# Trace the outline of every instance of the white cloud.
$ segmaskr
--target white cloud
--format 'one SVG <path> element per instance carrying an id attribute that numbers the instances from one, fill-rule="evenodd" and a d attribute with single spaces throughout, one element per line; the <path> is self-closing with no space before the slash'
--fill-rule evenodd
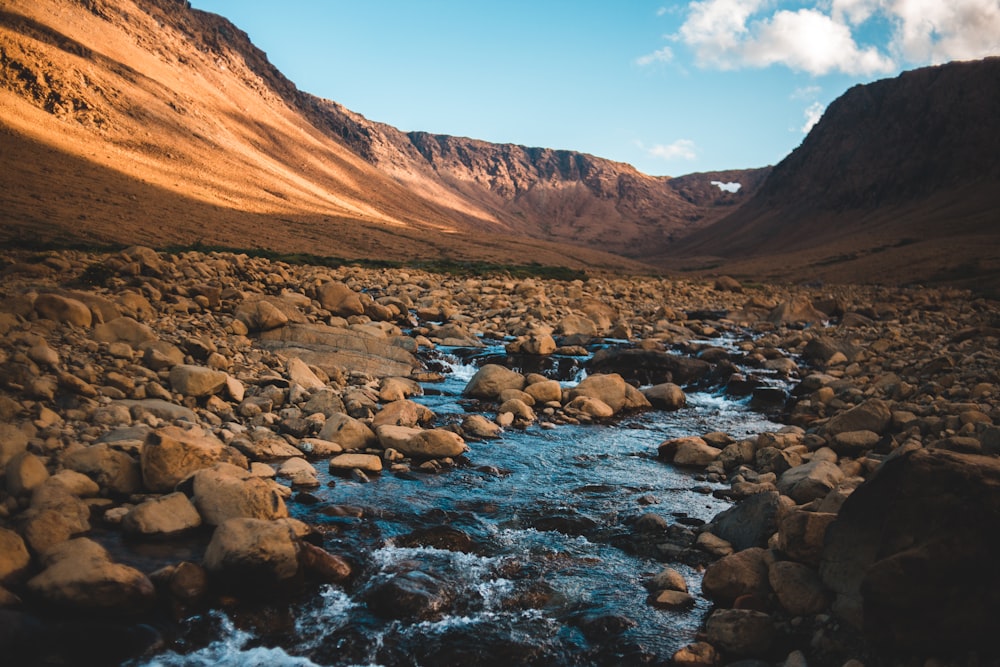
<path id="1" fill-rule="evenodd" d="M 670 62 L 673 58 L 673 52 L 671 48 L 666 46 L 652 53 L 640 57 L 636 59 L 636 63 L 641 66 L 647 66 L 656 63 L 665 63 Z"/>
<path id="2" fill-rule="evenodd" d="M 884 0 L 833 0 L 831 7 L 831 14 L 834 20 L 841 22 L 846 22 L 854 25 L 858 25 L 866 21 L 877 12 L 884 3 Z"/>
<path id="3" fill-rule="evenodd" d="M 795 100 L 809 100 L 814 98 L 822 92 L 822 88 L 819 86 L 807 86 L 796 89 L 790 96 L 790 99 Z"/>
<path id="4" fill-rule="evenodd" d="M 803 134 L 807 134 L 820 120 L 825 110 L 825 106 L 818 102 L 814 102 L 803 112 L 807 120 L 801 129 Z"/>
<path id="5" fill-rule="evenodd" d="M 668 145 L 655 145 L 645 150 L 651 156 L 667 160 L 674 160 L 678 159 L 693 160 L 697 158 L 697 148 L 694 141 L 686 139 L 680 139 Z"/>
<path id="6" fill-rule="evenodd" d="M 850 26 L 817 9 L 779 10 L 770 15 L 751 20 L 761 9 L 771 6 L 760 0 L 704 0 L 690 3 L 688 16 L 675 37 L 693 49 L 699 65 L 729 69 L 780 65 L 817 75 L 839 72 L 868 75 L 892 71 L 895 66 L 892 60 L 873 47 L 861 47 L 855 42 Z"/>
<path id="7" fill-rule="evenodd" d="M 953 60 L 967 60 L 1000 54 L 1000 3 L 995 0 L 951 0 L 947 3 L 936 0 L 884 0 L 887 14 L 896 25 L 892 47 L 907 62 L 923 64 L 937 64 Z"/>
<path id="8" fill-rule="evenodd" d="M 741 183 L 737 182 L 731 182 L 711 181 L 710 184 L 717 186 L 721 190 L 725 192 L 734 193 L 741 189 Z"/>

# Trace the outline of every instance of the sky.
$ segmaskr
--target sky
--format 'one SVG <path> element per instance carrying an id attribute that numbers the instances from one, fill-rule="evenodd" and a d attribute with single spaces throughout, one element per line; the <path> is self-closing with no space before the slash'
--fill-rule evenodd
<path id="1" fill-rule="evenodd" d="M 1000 55 L 1000 0 L 823 0 L 807 2 L 772 0 L 706 0 L 682 2 L 635 0 L 343 0 L 192 0 L 193 7 L 222 15 L 244 30 L 275 66 L 304 91 L 337 102 L 366 117 L 408 131 L 417 130 L 527 146 L 573 150 L 628 163 L 648 174 L 676 176 L 697 172 L 759 167 L 778 163 L 799 144 L 830 103 L 853 85 L 891 77 L 914 67 Z"/>

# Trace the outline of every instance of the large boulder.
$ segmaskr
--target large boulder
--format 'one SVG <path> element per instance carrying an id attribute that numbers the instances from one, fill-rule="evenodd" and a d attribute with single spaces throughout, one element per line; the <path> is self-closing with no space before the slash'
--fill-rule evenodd
<path id="1" fill-rule="evenodd" d="M 838 414 L 831 418 L 825 426 L 825 432 L 830 438 L 842 433 L 861 431 L 869 431 L 878 434 L 884 433 L 891 422 L 892 414 L 891 408 L 888 403 L 879 399 L 870 399 L 844 412 Z"/>
<path id="2" fill-rule="evenodd" d="M 79 300 L 56 294 L 39 294 L 34 303 L 34 310 L 38 317 L 60 323 L 70 324 L 80 327 L 89 327 L 93 320 L 92 313 L 88 306 Z"/>
<path id="3" fill-rule="evenodd" d="M 427 407 L 408 399 L 402 399 L 386 404 L 374 417 L 372 421 L 372 428 L 376 429 L 383 425 L 393 425 L 411 427 L 428 423 L 435 418 L 434 413 Z"/>
<path id="4" fill-rule="evenodd" d="M 711 521 L 709 528 L 713 534 L 727 541 L 738 551 L 754 547 L 765 547 L 772 535 L 777 531 L 779 510 L 781 506 L 779 493 L 772 490 L 753 494 L 732 507 L 720 513 Z"/>
<path id="5" fill-rule="evenodd" d="M 625 410 L 631 410 L 651 407 L 650 403 L 643 394 L 634 387 L 625 382 L 620 374 L 597 374 L 588 376 L 575 387 L 569 390 L 568 395 L 569 401 L 582 395 L 597 399 L 608 405 L 616 413 Z"/>
<path id="6" fill-rule="evenodd" d="M 782 608 L 791 614 L 797 616 L 818 614 L 826 610 L 831 601 L 830 593 L 823 585 L 816 570 L 806 565 L 790 561 L 776 561 L 769 566 L 768 580 Z"/>
<path id="7" fill-rule="evenodd" d="M 672 383 L 662 383 L 645 389 L 641 391 L 653 407 L 665 410 L 676 410 L 685 407 L 687 398 L 682 388 L 676 384 Z"/>
<path id="8" fill-rule="evenodd" d="M 27 582 L 27 591 L 47 604 L 79 610 L 91 610 L 126 614 L 148 608 L 155 599 L 153 583 L 141 572 L 133 568 L 113 562 L 103 547 L 87 538 L 78 538 L 61 543 L 45 553 L 43 560 L 44 570 Z"/>
<path id="9" fill-rule="evenodd" d="M 227 384 L 227 373 L 201 366 L 181 364 L 171 368 L 169 372 L 169 378 L 172 389 L 176 392 L 186 397 L 201 398 L 218 394 Z"/>
<path id="10" fill-rule="evenodd" d="M 888 459 L 870 480 L 856 489 L 847 499 L 828 531 L 820 571 L 824 583 L 837 594 L 834 609 L 843 619 L 863 629 L 871 640 L 894 654 L 935 652 L 950 645 L 963 654 L 973 651 L 996 656 L 996 619 L 1000 617 L 1000 569 L 992 566 L 1000 547 L 1000 488 L 1000 459 L 940 450 L 919 449 Z"/>
<path id="11" fill-rule="evenodd" d="M 30 555 L 22 538 L 16 532 L 0 527 L 0 585 L 6 584 L 17 579 L 26 572 L 30 562 Z"/>
<path id="12" fill-rule="evenodd" d="M 344 284 L 339 282 L 328 282 L 316 287 L 316 299 L 323 308 L 338 316 L 345 317 L 364 314 L 365 308 L 360 295 Z"/>
<path id="13" fill-rule="evenodd" d="M 316 324 L 290 324 L 283 327 L 261 333 L 259 344 L 266 349 L 278 352 L 287 357 L 297 357 L 310 366 L 319 368 L 330 377 L 341 377 L 344 370 L 367 374 L 377 377 L 408 376 L 421 365 L 413 353 L 413 339 L 405 336 L 378 337 L 357 329 L 345 329 Z"/>
<path id="14" fill-rule="evenodd" d="M 595 374 L 617 374 L 630 381 L 645 385 L 671 382 L 680 385 L 686 385 L 700 380 L 711 371 L 711 364 L 703 360 L 678 355 L 659 350 L 633 349 L 603 349 L 598 351 L 588 363 L 588 371 Z"/>
<path id="15" fill-rule="evenodd" d="M 707 641 L 712 645 L 736 656 L 761 656 L 767 652 L 775 639 L 775 630 L 773 621 L 767 614 L 749 609 L 718 609 L 709 616 L 705 629 Z"/>
<path id="16" fill-rule="evenodd" d="M 113 495 L 129 495 L 139 492 L 142 488 L 142 482 L 139 462 L 127 453 L 114 448 L 108 443 L 99 442 L 87 447 L 83 447 L 70 452 L 63 457 L 63 464 L 66 468 L 86 475 L 96 482 L 100 487 Z"/>
<path id="17" fill-rule="evenodd" d="M 364 449 L 377 445 L 376 435 L 368 425 L 346 414 L 340 413 L 335 413 L 328 418 L 318 436 L 320 439 L 336 443 L 345 450 Z"/>
<path id="18" fill-rule="evenodd" d="M 753 547 L 724 557 L 708 566 L 705 572 L 702 584 L 702 591 L 708 598 L 728 606 L 738 598 L 747 595 L 762 597 L 766 596 L 770 590 L 768 579 L 768 565 L 764 557 L 766 552 L 763 548 Z"/>
<path id="19" fill-rule="evenodd" d="M 213 435 L 200 428 L 183 429 L 176 426 L 167 426 L 151 432 L 147 435 L 140 453 L 140 463 L 143 481 L 148 490 L 159 493 L 172 491 L 179 482 L 195 471 L 206 468 L 226 459 L 228 454 L 224 443 Z"/>
<path id="20" fill-rule="evenodd" d="M 143 344 L 148 343 L 157 339 L 155 332 L 147 325 L 139 322 L 131 317 L 122 316 L 95 326 L 92 336 L 97 342 L 112 343 L 126 343 L 136 349 Z"/>
<path id="21" fill-rule="evenodd" d="M 123 519 L 122 526 L 126 533 L 146 537 L 168 537 L 200 526 L 202 522 L 197 510 L 184 493 L 177 492 L 146 501 L 133 508 Z"/>
<path id="22" fill-rule="evenodd" d="M 252 475 L 247 471 L 227 463 L 220 463 L 211 468 L 197 471 L 193 477 L 194 504 L 203 520 L 207 525 L 220 525 L 231 518 L 252 518 L 269 520 L 287 517 L 288 511 L 283 499 L 273 482 Z"/>
<path id="23" fill-rule="evenodd" d="M 409 457 L 422 458 L 442 458 L 459 456 L 469 449 L 460 435 L 445 429 L 436 429 L 424 430 L 390 424 L 378 427 L 377 432 L 381 446 L 386 449 L 393 449 Z"/>
<path id="24" fill-rule="evenodd" d="M 26 451 L 29 439 L 25 432 L 14 424 L 6 423 L 0 423 L 0 469 L 3 469 L 12 458 Z"/>
<path id="25" fill-rule="evenodd" d="M 464 395 L 474 398 L 480 398 L 490 400 L 496 399 L 504 390 L 513 389 L 522 390 L 525 385 L 525 378 L 521 374 L 496 364 L 488 364 L 481 367 L 473 376 L 467 384 L 463 392 Z"/>
<path id="26" fill-rule="evenodd" d="M 828 461 L 818 459 L 785 471 L 778 480 L 777 487 L 781 493 L 790 497 L 798 504 L 804 504 L 816 499 L 824 497 L 844 479 L 844 473 L 837 465 Z"/>
<path id="27" fill-rule="evenodd" d="M 204 567 L 219 580 L 239 589 L 242 595 L 252 595 L 258 586 L 268 589 L 294 578 L 300 573 L 299 552 L 299 541 L 294 527 L 290 522 L 247 518 L 232 518 L 217 527 L 207 548 L 204 557 Z"/>
<path id="28" fill-rule="evenodd" d="M 704 467 L 716 460 L 721 452 L 721 450 L 710 445 L 703 439 L 697 436 L 686 436 L 667 440 L 658 446 L 658 458 L 682 466 Z"/>

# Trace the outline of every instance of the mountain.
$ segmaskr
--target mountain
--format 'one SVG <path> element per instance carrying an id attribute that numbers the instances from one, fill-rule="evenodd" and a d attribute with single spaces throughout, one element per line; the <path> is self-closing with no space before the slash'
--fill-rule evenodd
<path id="1" fill-rule="evenodd" d="M 744 205 L 716 223 L 703 227 L 669 248 L 667 263 L 675 267 L 704 270 L 722 266 L 728 272 L 776 278 L 815 278 L 839 281 L 868 280 L 898 282 L 934 280 L 967 284 L 1000 283 L 1000 79 L 1000 57 L 911 70 L 895 78 L 853 87 L 832 103 L 801 145 L 771 171 L 765 182 Z"/>
<path id="2" fill-rule="evenodd" d="M 6 163 L 0 174 L 3 206 L 0 240 L 10 243 L 64 242 L 222 245 L 378 259 L 442 258 L 510 263 L 531 262 L 648 271 L 650 266 L 631 261 L 660 253 L 676 239 L 723 216 L 751 196 L 769 169 L 690 175 L 682 178 L 650 177 L 625 164 L 575 152 L 492 144 L 475 140 L 399 130 L 302 91 L 278 71 L 244 33 L 220 16 L 195 10 L 181 0 L 7 0 L 0 9 L 0 143 Z M 722 192 L 712 181 L 737 181 L 744 186 L 736 193 Z"/>

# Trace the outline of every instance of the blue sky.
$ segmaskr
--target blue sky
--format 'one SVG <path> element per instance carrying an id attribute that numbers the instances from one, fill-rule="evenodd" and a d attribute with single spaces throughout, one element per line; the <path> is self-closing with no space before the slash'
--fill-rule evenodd
<path id="1" fill-rule="evenodd" d="M 676 176 L 694 172 L 755 167 L 777 163 L 800 143 L 825 106 L 853 85 L 891 76 L 915 67 L 1000 54 L 1000 0 L 823 0 L 809 3 L 768 0 L 704 0 L 693 2 L 623 0 L 283 0 L 192 0 L 193 7 L 223 15 L 241 28 L 300 89 L 337 102 L 371 119 L 398 127 L 506 143 L 581 151 L 631 164 L 647 174 Z"/>

